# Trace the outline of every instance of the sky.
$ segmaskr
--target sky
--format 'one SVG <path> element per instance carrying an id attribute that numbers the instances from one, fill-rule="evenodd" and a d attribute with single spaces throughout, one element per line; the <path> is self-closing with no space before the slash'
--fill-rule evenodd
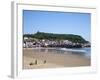
<path id="1" fill-rule="evenodd" d="M 68 12 L 60 12 L 48 11 L 44 11 L 28 10 L 23 10 L 23 26 L 24 34 L 33 34 L 37 32 L 37 31 L 51 33 L 66 34 L 73 34 L 82 36 L 85 40 L 90 41 L 91 25 L 91 14 L 89 13 L 84 13 Z"/>

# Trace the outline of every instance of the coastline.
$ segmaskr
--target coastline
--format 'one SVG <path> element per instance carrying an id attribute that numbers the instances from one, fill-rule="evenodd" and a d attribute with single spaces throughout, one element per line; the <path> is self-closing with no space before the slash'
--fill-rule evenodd
<path id="1" fill-rule="evenodd" d="M 50 52 L 46 51 L 48 52 L 35 51 L 34 48 L 26 48 L 28 49 L 24 48 L 23 49 L 23 69 L 31 69 L 46 68 L 51 68 L 66 67 L 75 67 L 86 66 L 90 66 L 91 64 L 91 60 L 88 58 L 78 55 L 71 54 L 67 54 L 69 52 L 65 52 L 66 54 L 58 54 L 54 52 Z M 36 60 L 37 60 L 37 64 L 34 64 Z M 45 59 L 46 61 L 44 64 Z M 52 49 L 51 47 L 50 49 Z M 33 65 L 30 65 L 31 64 Z"/>

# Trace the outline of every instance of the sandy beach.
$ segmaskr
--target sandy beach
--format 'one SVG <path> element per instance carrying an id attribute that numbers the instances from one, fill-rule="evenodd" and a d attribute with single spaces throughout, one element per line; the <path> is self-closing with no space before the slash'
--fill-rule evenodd
<path id="1" fill-rule="evenodd" d="M 61 54 L 51 51 L 53 52 L 43 51 L 39 51 L 38 49 L 38 51 L 34 49 L 25 49 L 24 47 L 23 52 L 23 69 L 31 69 L 46 68 L 53 68 L 68 67 L 73 67 L 86 66 L 90 66 L 91 64 L 91 60 L 90 59 L 85 57 L 81 55 L 69 54 L 67 54 L 67 51 L 65 54 Z"/>

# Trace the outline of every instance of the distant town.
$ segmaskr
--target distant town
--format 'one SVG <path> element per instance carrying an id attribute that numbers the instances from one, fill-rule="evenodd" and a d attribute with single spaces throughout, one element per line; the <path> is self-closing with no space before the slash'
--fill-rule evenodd
<path id="1" fill-rule="evenodd" d="M 91 47 L 91 45 L 89 41 L 87 41 L 80 36 L 79 35 L 67 34 L 60 34 L 48 33 L 40 32 L 38 31 L 37 33 L 33 34 L 24 34 L 23 37 L 23 46 L 24 48 L 28 48 L 43 47 L 54 47 L 69 48 L 78 48 L 87 47 Z"/>

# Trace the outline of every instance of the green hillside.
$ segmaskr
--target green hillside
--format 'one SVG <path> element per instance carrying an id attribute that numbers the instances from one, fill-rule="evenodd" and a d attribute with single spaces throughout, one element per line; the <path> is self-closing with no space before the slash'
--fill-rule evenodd
<path id="1" fill-rule="evenodd" d="M 60 34 L 48 33 L 42 32 L 38 32 L 34 34 L 24 34 L 24 37 L 36 38 L 37 39 L 42 39 L 55 40 L 69 40 L 76 43 L 76 42 L 81 43 L 86 43 L 87 41 L 83 38 L 81 36 L 72 34 Z"/>

